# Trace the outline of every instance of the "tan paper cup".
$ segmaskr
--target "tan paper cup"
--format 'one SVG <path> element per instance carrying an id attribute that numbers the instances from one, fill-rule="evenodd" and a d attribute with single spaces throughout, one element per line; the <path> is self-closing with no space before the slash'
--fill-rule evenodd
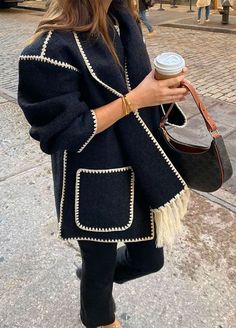
<path id="1" fill-rule="evenodd" d="M 182 71 L 185 66 L 185 61 L 182 56 L 176 53 L 172 52 L 168 52 L 158 55 L 154 60 L 155 74 L 155 78 L 158 80 L 162 80 L 175 77 L 181 75 Z"/>

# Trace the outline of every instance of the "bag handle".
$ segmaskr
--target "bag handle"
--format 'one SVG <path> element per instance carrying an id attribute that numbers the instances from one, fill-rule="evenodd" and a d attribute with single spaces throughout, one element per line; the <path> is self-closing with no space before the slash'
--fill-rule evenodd
<path id="1" fill-rule="evenodd" d="M 216 138 L 220 136 L 220 135 L 218 131 L 217 126 L 215 122 L 209 114 L 205 106 L 201 100 L 195 89 L 192 84 L 189 83 L 189 82 L 185 80 L 181 82 L 181 86 L 187 88 L 185 89 L 189 90 L 201 114 L 205 122 L 207 128 L 213 138 Z M 163 127 L 167 120 L 174 106 L 174 102 L 168 110 L 161 120 L 161 127 Z"/>

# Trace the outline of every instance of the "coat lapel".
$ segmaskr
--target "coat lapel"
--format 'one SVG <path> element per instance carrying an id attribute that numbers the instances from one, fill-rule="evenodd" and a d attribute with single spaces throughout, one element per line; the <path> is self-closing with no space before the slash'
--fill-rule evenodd
<path id="1" fill-rule="evenodd" d="M 101 36 L 96 39 L 89 39 L 89 34 L 87 33 L 82 33 L 76 34 L 77 43 L 83 59 L 93 78 L 107 89 L 113 92 L 115 90 L 118 96 L 120 94 L 124 94 L 128 91 L 125 79 L 125 75 L 120 66 L 115 61 L 110 52 L 107 48 Z M 132 88 L 136 87 L 150 71 L 151 69 L 149 58 L 143 40 L 141 33 L 136 23 L 128 10 L 124 8 L 118 11 L 114 11 L 111 13 L 115 16 L 119 23 L 120 31 L 120 41 L 118 35 L 115 31 L 115 36 L 114 40 L 117 50 L 123 48 L 119 56 L 124 56 L 123 63 L 126 61 L 130 82 Z M 110 27 L 110 33 L 114 35 L 114 31 Z"/>
<path id="2" fill-rule="evenodd" d="M 127 90 L 124 73 L 119 65 L 115 61 L 110 52 L 107 48 L 101 36 L 96 39 L 88 39 L 90 34 L 86 33 L 80 33 L 76 34 L 77 44 L 84 61 L 89 71 L 92 76 L 97 82 L 101 84 L 107 89 L 106 85 L 115 90 L 119 93 L 124 94 Z"/>

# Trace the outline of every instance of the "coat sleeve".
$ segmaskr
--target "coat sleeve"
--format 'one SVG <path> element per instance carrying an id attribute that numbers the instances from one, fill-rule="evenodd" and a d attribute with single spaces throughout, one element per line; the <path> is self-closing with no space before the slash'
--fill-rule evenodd
<path id="1" fill-rule="evenodd" d="M 81 72 L 68 64 L 68 67 L 64 67 L 60 62 L 46 62 L 41 60 L 35 56 L 21 56 L 19 64 L 18 102 L 24 113 L 27 120 L 31 126 L 30 133 L 31 137 L 40 142 L 40 147 L 44 153 L 51 154 L 60 150 L 67 150 L 79 152 L 83 150 L 96 134 L 97 124 L 95 111 L 89 108 L 83 100 L 81 89 Z"/>

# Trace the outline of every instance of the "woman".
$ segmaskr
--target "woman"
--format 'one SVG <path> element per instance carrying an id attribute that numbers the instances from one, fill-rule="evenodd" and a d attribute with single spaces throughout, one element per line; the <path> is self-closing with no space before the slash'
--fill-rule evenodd
<path id="1" fill-rule="evenodd" d="M 205 8 L 205 22 L 209 22 L 210 21 L 209 17 L 210 13 L 210 10 L 211 0 L 197 0 L 197 1 L 196 5 L 198 9 L 197 16 L 198 14 L 197 21 L 199 24 L 201 21 L 201 13 L 203 8 Z"/>
<path id="2" fill-rule="evenodd" d="M 171 243 L 185 213 L 189 194 L 187 186 L 162 150 L 158 140 L 157 127 L 160 121 L 160 113 L 169 103 L 183 100 L 187 91 L 179 85 L 186 75 L 185 71 L 181 76 L 163 81 L 156 81 L 149 60 L 133 7 L 132 0 L 125 4 L 119 0 L 52 0 L 46 15 L 40 23 L 31 43 L 23 51 L 20 57 L 18 101 L 31 127 L 30 136 L 39 141 L 42 151 L 51 155 L 56 206 L 59 223 L 59 234 L 62 239 L 78 239 L 82 257 L 82 268 L 77 272 L 81 280 L 81 320 L 86 327 L 121 327 L 114 314 L 114 302 L 112 296 L 113 282 L 122 283 L 159 270 L 163 265 L 163 245 Z M 185 118 L 177 105 L 170 116 L 169 123 L 184 124 Z M 117 249 L 118 241 L 124 242 L 125 246 Z"/>

